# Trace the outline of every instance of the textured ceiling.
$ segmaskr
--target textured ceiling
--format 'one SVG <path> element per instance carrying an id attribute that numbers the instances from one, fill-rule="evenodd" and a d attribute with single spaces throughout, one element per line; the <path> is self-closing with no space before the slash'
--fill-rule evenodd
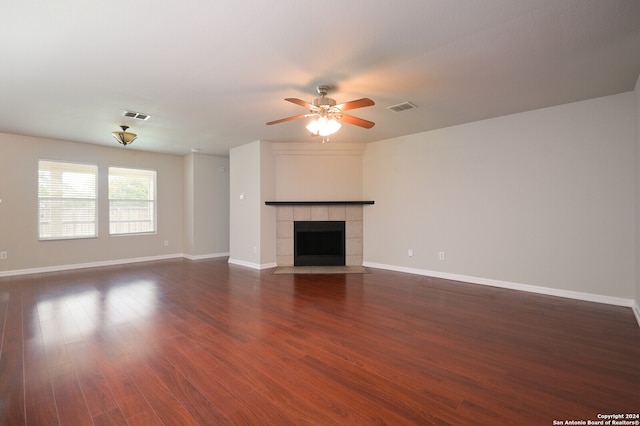
<path id="1" fill-rule="evenodd" d="M 282 100 L 289 96 L 311 101 L 319 84 L 331 85 L 330 97 L 342 102 L 369 96 L 377 105 L 349 112 L 377 124 L 368 130 L 346 124 L 330 141 L 364 143 L 514 113 L 633 90 L 640 71 L 640 1 L 636 0 L 383 0 L 277 0 L 240 0 L 220 2 L 152 0 L 93 2 L 74 0 L 3 0 L 0 11 L 0 132 L 116 146 L 110 133 L 124 123 L 140 136 L 128 149 L 184 154 L 197 147 L 203 153 L 227 155 L 230 148 L 258 140 L 318 143 L 305 129 L 305 119 L 266 127 L 268 121 L 304 113 L 305 109 Z M 125 109 L 152 115 L 150 121 L 140 122 L 121 116 Z M 387 107 L 409 100 L 419 108 L 399 113 L 390 112 Z"/>

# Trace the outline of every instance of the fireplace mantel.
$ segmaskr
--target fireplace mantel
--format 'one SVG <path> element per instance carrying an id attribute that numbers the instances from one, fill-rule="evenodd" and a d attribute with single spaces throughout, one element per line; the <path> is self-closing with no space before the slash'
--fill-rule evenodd
<path id="1" fill-rule="evenodd" d="M 373 205 L 375 201 L 368 200 L 363 201 L 265 201 L 265 205 L 278 206 L 289 206 L 320 205 Z"/>

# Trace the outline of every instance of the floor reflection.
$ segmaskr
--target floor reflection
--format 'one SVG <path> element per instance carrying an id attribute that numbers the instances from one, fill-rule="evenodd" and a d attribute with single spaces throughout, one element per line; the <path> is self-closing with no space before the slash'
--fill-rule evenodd
<path id="1" fill-rule="evenodd" d="M 112 328 L 127 322 L 133 324 L 153 317 L 157 309 L 158 301 L 158 291 L 157 286 L 153 281 L 145 280 L 140 280 L 115 287 L 111 287 L 104 293 L 94 288 L 71 294 L 53 295 L 39 301 L 35 307 L 42 337 L 45 344 L 57 342 L 64 343 L 70 343 L 92 336 L 106 328 Z"/>
<path id="2" fill-rule="evenodd" d="M 156 283 L 152 281 L 147 280 L 143 281 L 139 281 L 113 288 L 108 291 L 106 296 L 105 311 L 107 319 L 114 325 L 122 322 L 129 321 L 135 322 L 136 320 L 150 318 L 156 312 L 158 303 L 158 289 Z"/>

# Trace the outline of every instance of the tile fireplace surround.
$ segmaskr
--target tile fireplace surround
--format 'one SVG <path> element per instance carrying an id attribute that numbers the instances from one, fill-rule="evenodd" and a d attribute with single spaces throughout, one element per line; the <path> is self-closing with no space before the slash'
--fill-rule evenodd
<path id="1" fill-rule="evenodd" d="M 276 261 L 278 266 L 294 266 L 294 221 L 345 221 L 345 260 L 346 266 L 361 266 L 363 261 L 363 205 L 333 204 L 331 205 L 282 205 L 276 206 Z"/>

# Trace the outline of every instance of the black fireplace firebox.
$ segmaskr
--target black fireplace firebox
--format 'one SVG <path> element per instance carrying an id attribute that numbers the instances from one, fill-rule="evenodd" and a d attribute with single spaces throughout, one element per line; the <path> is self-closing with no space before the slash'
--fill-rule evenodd
<path id="1" fill-rule="evenodd" d="M 345 221 L 294 221 L 294 266 L 345 266 Z"/>

